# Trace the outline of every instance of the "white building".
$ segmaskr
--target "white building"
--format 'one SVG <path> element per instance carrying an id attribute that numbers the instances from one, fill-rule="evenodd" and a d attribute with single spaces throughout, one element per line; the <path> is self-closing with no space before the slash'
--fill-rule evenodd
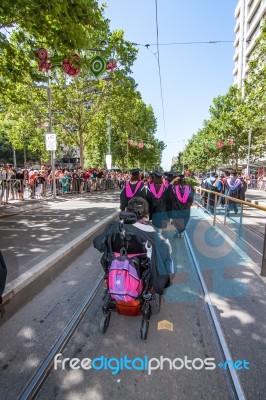
<path id="1" fill-rule="evenodd" d="M 175 157 L 172 157 L 171 163 L 171 167 L 177 162 L 178 158 L 174 156 Z"/>
<path id="2" fill-rule="evenodd" d="M 247 76 L 248 68 L 248 63 L 252 56 L 252 53 L 255 47 L 255 42 L 260 33 L 260 28 L 266 15 L 266 0 L 239 0 L 235 10 L 235 17 L 236 23 L 234 31 L 235 33 L 234 49 L 235 47 L 234 60 L 234 68 L 233 73 L 234 79 L 234 83 L 241 87 L 242 87 L 243 78 Z"/>

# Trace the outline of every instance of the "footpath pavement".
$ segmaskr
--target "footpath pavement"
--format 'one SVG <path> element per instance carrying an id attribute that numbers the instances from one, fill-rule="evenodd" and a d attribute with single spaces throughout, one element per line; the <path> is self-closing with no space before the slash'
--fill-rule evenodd
<path id="1" fill-rule="evenodd" d="M 4 304 L 43 274 L 64 257 L 71 253 L 75 248 L 94 236 L 104 226 L 119 214 L 119 190 L 61 196 L 44 200 L 27 200 L 23 202 L 13 201 L 0 207 L 0 218 L 1 248 L 8 270 L 7 282 L 3 298 Z"/>
<path id="2" fill-rule="evenodd" d="M 266 190 L 252 189 L 248 189 L 246 193 L 246 200 L 248 201 L 250 200 L 251 202 L 261 206 L 266 207 Z"/>

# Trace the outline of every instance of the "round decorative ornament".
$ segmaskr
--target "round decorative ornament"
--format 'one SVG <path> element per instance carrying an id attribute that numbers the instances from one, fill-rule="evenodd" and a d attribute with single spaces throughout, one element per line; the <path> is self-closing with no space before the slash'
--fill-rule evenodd
<path id="1" fill-rule="evenodd" d="M 69 75 L 72 76 L 78 75 L 80 73 L 80 69 L 75 68 L 68 59 L 64 59 L 62 62 L 62 67 L 64 72 Z"/>
<path id="2" fill-rule="evenodd" d="M 91 58 L 89 68 L 92 74 L 97 77 L 106 71 L 106 60 L 103 58 L 97 55 Z"/>
<path id="3" fill-rule="evenodd" d="M 48 53 L 46 49 L 44 48 L 39 48 L 35 53 L 36 57 L 40 59 L 38 60 L 44 61 L 42 60 L 47 60 L 48 56 Z"/>
<path id="4" fill-rule="evenodd" d="M 218 140 L 216 143 L 216 148 L 220 149 L 221 148 L 225 145 L 224 144 L 221 140 Z"/>
<path id="5" fill-rule="evenodd" d="M 108 61 L 106 69 L 109 71 L 112 71 L 113 73 L 113 69 L 114 71 L 117 67 L 117 63 L 113 60 L 109 60 L 111 61 Z"/>

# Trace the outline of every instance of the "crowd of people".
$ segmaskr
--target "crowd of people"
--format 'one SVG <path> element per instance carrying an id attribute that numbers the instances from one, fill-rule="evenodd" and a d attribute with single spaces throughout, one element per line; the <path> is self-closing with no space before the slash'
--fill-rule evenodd
<path id="1" fill-rule="evenodd" d="M 9 164 L 5 164 L 0 170 L 0 182 L 1 204 L 8 203 L 9 200 L 18 200 L 23 201 L 26 199 L 45 198 L 49 193 L 53 193 L 53 188 L 54 180 L 51 166 L 43 166 L 39 169 L 29 168 L 15 168 Z M 75 168 L 70 168 L 64 166 L 55 168 L 55 185 L 57 194 L 78 193 L 102 190 L 117 187 L 118 183 L 117 172 L 112 172 L 102 169 L 91 168 L 83 169 L 78 166 Z"/>
<path id="2" fill-rule="evenodd" d="M 251 175 L 247 178 L 248 186 L 251 189 L 266 190 L 266 171 L 264 174 L 263 170 L 259 169 L 257 174 L 249 174 Z"/>
<path id="3" fill-rule="evenodd" d="M 56 194 L 79 193 L 116 188 L 121 189 L 121 210 L 125 210 L 129 198 L 136 196 L 144 197 L 149 203 L 149 216 L 155 226 L 164 230 L 170 218 L 176 229 L 176 236 L 182 236 L 183 232 L 180 222 L 185 226 L 189 217 L 189 210 L 193 201 L 194 191 L 182 175 L 176 176 L 172 174 L 157 172 L 150 174 L 141 175 L 139 168 L 126 173 L 97 168 L 82 169 L 78 164 L 75 168 L 70 168 L 66 165 L 56 168 L 54 181 L 51 166 L 42 166 L 38 169 L 30 168 L 14 168 L 11 164 L 6 164 L 0 170 L 0 183 L 1 205 L 6 204 L 10 200 L 19 200 L 44 198 L 48 195 L 53 193 L 53 185 L 55 180 Z M 245 194 L 247 187 L 251 188 L 266 189 L 266 174 L 245 176 L 235 173 L 226 172 L 222 174 L 211 173 L 199 174 L 196 178 L 199 186 L 203 188 L 245 201 Z M 214 212 L 215 194 L 202 193 L 202 205 L 210 211 Z M 228 200 L 226 212 L 238 212 L 237 203 Z M 225 198 L 219 197 L 217 205 L 225 206 Z"/>
<path id="4" fill-rule="evenodd" d="M 226 172 L 219 175 L 215 173 L 209 173 L 200 177 L 200 186 L 205 189 L 213 192 L 211 193 L 207 192 L 203 192 L 202 199 L 203 207 L 207 209 L 212 213 L 214 212 L 215 200 L 215 193 L 220 193 L 235 199 L 241 200 L 245 200 L 245 195 L 248 185 L 248 179 L 240 174 L 238 174 L 235 172 Z M 226 207 L 226 212 L 228 216 L 230 211 L 233 211 L 236 215 L 238 212 L 238 204 L 232 200 L 228 200 Z M 219 196 L 217 200 L 217 205 L 225 206 L 226 202 L 224 197 Z"/>

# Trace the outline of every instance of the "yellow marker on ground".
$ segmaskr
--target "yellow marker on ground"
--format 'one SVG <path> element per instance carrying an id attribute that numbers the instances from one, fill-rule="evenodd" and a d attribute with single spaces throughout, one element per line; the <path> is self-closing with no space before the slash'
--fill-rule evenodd
<path id="1" fill-rule="evenodd" d="M 158 330 L 167 329 L 165 330 L 173 331 L 173 324 L 170 322 L 166 320 L 161 320 L 163 321 L 159 321 L 158 324 Z"/>

